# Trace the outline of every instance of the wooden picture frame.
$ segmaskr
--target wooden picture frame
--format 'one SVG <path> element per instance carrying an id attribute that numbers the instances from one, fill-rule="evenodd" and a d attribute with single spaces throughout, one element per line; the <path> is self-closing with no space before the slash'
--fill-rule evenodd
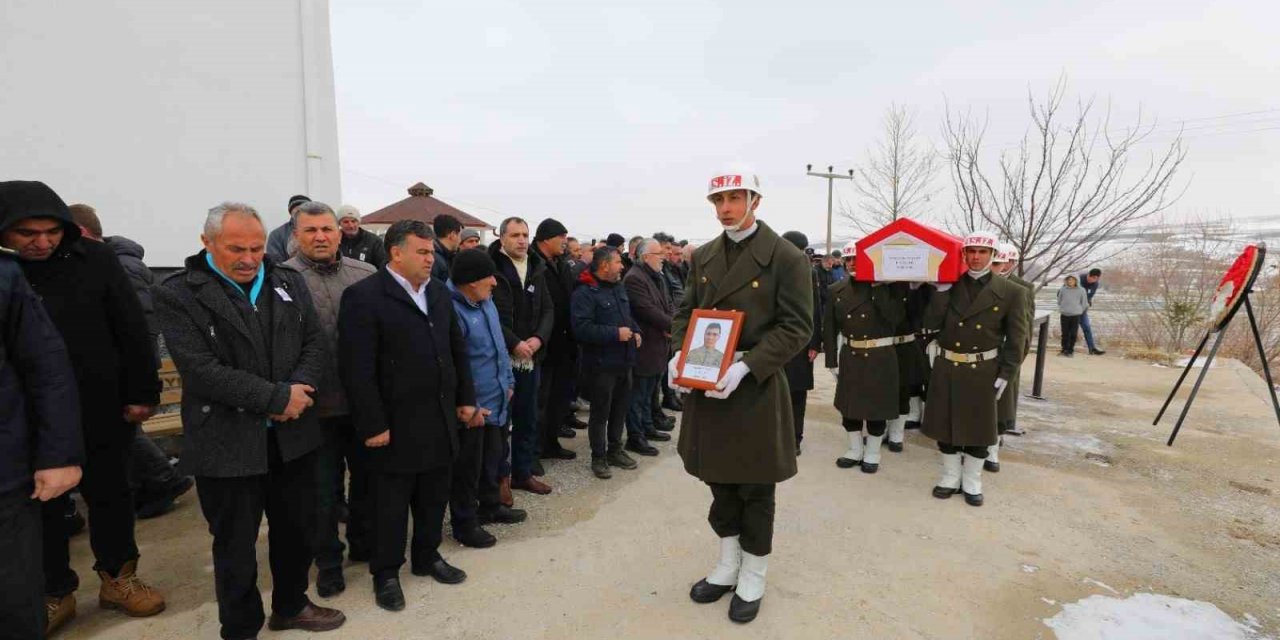
<path id="1" fill-rule="evenodd" d="M 694 309 L 691 315 L 686 331 L 677 368 L 678 376 L 674 383 L 683 387 L 707 391 L 715 389 L 717 383 L 733 363 L 745 316 L 744 312 L 701 309 Z M 708 332 L 714 326 L 720 331 L 715 335 L 716 343 L 710 351 L 705 350 Z M 713 367 L 707 359 L 719 352 L 719 362 Z"/>

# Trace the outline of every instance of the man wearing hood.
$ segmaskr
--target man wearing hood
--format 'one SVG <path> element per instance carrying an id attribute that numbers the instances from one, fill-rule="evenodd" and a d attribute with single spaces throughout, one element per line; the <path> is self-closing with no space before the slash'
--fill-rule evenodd
<path id="1" fill-rule="evenodd" d="M 168 457 L 145 433 L 139 424 L 131 444 L 131 486 L 134 492 L 137 518 L 142 519 L 157 517 L 173 509 L 175 499 L 190 490 L 194 485 L 193 478 L 176 473 Z M 92 206 L 85 204 L 74 204 L 68 207 L 73 220 L 80 228 L 83 239 L 101 242 L 114 251 L 127 274 L 142 307 L 156 353 L 155 367 L 159 369 L 161 365 L 158 348 L 160 331 L 156 320 L 151 289 L 154 284 L 154 277 L 143 261 L 145 250 L 140 244 L 122 236 L 104 237 L 101 221 Z"/>
<path id="2" fill-rule="evenodd" d="M 48 186 L 38 182 L 0 182 L 0 245 L 18 253 L 25 274 L 65 342 L 78 382 L 86 456 L 81 490 L 92 522 L 90 539 L 101 584 L 98 601 L 105 608 L 116 608 L 132 616 L 151 616 L 165 609 L 164 597 L 135 575 L 139 555 L 134 533 L 134 502 L 128 479 L 130 445 L 137 425 L 154 414 L 160 391 L 153 344 L 140 303 L 114 252 L 99 243 L 80 241 L 80 232 L 63 201 Z M 78 577 L 70 566 L 68 539 L 62 522 L 67 496 L 44 503 L 44 550 L 45 592 L 51 630 L 66 623 L 74 614 Z"/>
<path id="3" fill-rule="evenodd" d="M 552 488 L 534 476 L 538 439 L 538 405 L 540 365 L 546 355 L 545 345 L 549 342 L 554 326 L 553 302 L 546 284 L 547 265 L 538 254 L 529 250 L 530 230 L 526 221 L 513 217 L 505 220 L 499 225 L 499 239 L 491 244 L 488 251 L 497 268 L 498 286 L 494 288 L 493 299 L 499 311 L 506 346 L 511 355 L 515 378 L 512 417 L 510 487 L 540 494 L 549 494 Z"/>

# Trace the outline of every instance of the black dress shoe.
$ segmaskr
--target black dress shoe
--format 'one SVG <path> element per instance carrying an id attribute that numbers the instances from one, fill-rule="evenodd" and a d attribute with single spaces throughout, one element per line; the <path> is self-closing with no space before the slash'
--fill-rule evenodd
<path id="1" fill-rule="evenodd" d="M 659 453 L 658 449 L 642 440 L 628 439 L 625 446 L 626 450 L 645 456 L 657 456 Z"/>
<path id="2" fill-rule="evenodd" d="M 873 474 L 878 471 L 879 463 L 871 463 L 863 461 L 860 466 L 861 472 L 868 474 Z"/>
<path id="3" fill-rule="evenodd" d="M 442 558 L 438 558 L 426 564 L 425 567 L 416 565 L 412 567 L 412 573 L 417 576 L 429 576 L 433 578 L 438 582 L 444 584 L 459 584 L 466 580 L 467 576 L 464 571 L 450 565 Z"/>
<path id="4" fill-rule="evenodd" d="M 566 422 L 564 426 L 579 430 L 583 430 L 588 428 L 588 423 L 580 419 L 575 416 L 571 416 Z"/>
<path id="5" fill-rule="evenodd" d="M 996 473 L 1000 472 L 1000 463 L 989 460 L 984 460 L 983 466 L 985 471 Z"/>
<path id="6" fill-rule="evenodd" d="M 646 440 L 664 442 L 669 441 L 673 438 L 670 434 L 657 430 L 645 433 Z"/>
<path id="7" fill-rule="evenodd" d="M 917 430 L 921 428 L 921 423 L 918 421 L 905 421 L 904 425 L 904 429 L 909 430 Z"/>
<path id="8" fill-rule="evenodd" d="M 1106 351 L 1101 349 L 1094 349 L 1089 351 L 1090 356 L 1091 355 L 1099 355 L 1097 356 L 1105 355 Z"/>
<path id="9" fill-rule="evenodd" d="M 498 539 L 478 525 L 466 527 L 454 531 L 453 536 L 457 542 L 467 547 L 480 549 L 493 547 L 496 543 Z"/>
<path id="10" fill-rule="evenodd" d="M 499 504 L 498 508 L 491 511 L 482 511 L 477 514 L 477 519 L 480 524 L 516 524 L 527 520 L 527 513 L 525 510 L 508 507 Z"/>
<path id="11" fill-rule="evenodd" d="M 711 584 L 704 578 L 693 585 L 690 592 L 690 597 L 694 602 L 703 604 L 716 602 L 735 588 L 733 585 L 726 586 Z"/>
<path id="12" fill-rule="evenodd" d="M 653 421 L 657 429 L 667 431 L 673 430 L 676 426 L 676 422 L 675 418 L 662 414 L 654 417 Z"/>
<path id="13" fill-rule="evenodd" d="M 368 562 L 371 557 L 371 550 L 365 547 L 354 545 L 350 545 L 347 555 L 348 559 L 352 562 Z"/>
<path id="14" fill-rule="evenodd" d="M 673 394 L 665 398 L 662 403 L 662 408 L 678 412 L 683 410 L 683 403 Z"/>
<path id="15" fill-rule="evenodd" d="M 583 410 L 583 405 L 576 401 L 570 402 L 569 408 L 570 412 L 575 413 Z"/>
<path id="16" fill-rule="evenodd" d="M 846 469 L 861 465 L 861 461 L 849 459 L 850 458 L 841 457 L 837 459 L 836 463 L 839 468 Z"/>
<path id="17" fill-rule="evenodd" d="M 395 612 L 405 609 L 405 600 L 398 576 L 392 578 L 374 579 L 374 588 L 376 604 L 382 609 Z"/>
<path id="18" fill-rule="evenodd" d="M 737 623 L 748 623 L 754 620 L 758 614 L 763 597 L 753 602 L 748 602 L 738 597 L 735 593 L 731 601 L 728 615 L 730 620 Z"/>
<path id="19" fill-rule="evenodd" d="M 317 594 L 323 598 L 329 598 L 342 593 L 345 589 L 345 579 L 341 567 L 332 567 L 318 570 L 316 581 Z"/>
<path id="20" fill-rule="evenodd" d="M 560 438 L 570 439 L 576 437 L 576 431 L 572 428 L 568 426 L 563 426 L 559 428 L 557 436 Z"/>
<path id="21" fill-rule="evenodd" d="M 887 441 L 887 447 L 890 451 L 895 453 L 899 453 L 903 452 L 904 448 L 904 443 L 900 442 Z"/>
<path id="22" fill-rule="evenodd" d="M 541 458 L 546 459 L 571 460 L 576 458 L 577 454 L 573 451 L 558 445 L 556 448 L 546 447 L 540 455 Z M 535 472 L 535 475 L 540 475 Z"/>
<path id="23" fill-rule="evenodd" d="M 982 494 L 974 494 L 964 493 L 964 497 L 967 504 L 971 506 L 978 507 L 982 506 L 984 501 Z"/>
<path id="24" fill-rule="evenodd" d="M 932 495 L 936 498 L 943 499 L 947 499 L 960 492 L 960 488 L 948 488 L 939 486 L 935 486 L 932 491 Z"/>
<path id="25" fill-rule="evenodd" d="M 1026 431 L 1016 426 L 1012 426 L 1005 431 L 1003 435 L 1018 436 L 1024 436 Z"/>

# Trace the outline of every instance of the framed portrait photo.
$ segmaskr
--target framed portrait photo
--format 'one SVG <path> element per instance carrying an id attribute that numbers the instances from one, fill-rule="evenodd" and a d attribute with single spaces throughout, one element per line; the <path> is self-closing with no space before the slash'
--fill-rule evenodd
<path id="1" fill-rule="evenodd" d="M 734 356 L 745 316 L 743 312 L 695 309 L 690 318 L 677 368 L 678 376 L 674 383 L 684 387 L 703 390 L 714 390 L 717 383 L 734 361 Z"/>

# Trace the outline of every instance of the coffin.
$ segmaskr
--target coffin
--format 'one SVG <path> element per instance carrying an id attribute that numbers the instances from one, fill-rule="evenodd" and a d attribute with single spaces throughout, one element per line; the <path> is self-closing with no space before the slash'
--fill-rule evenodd
<path id="1" fill-rule="evenodd" d="M 863 281 L 956 282 L 965 270 L 962 239 L 907 218 L 900 218 L 856 242 L 856 280 Z"/>

